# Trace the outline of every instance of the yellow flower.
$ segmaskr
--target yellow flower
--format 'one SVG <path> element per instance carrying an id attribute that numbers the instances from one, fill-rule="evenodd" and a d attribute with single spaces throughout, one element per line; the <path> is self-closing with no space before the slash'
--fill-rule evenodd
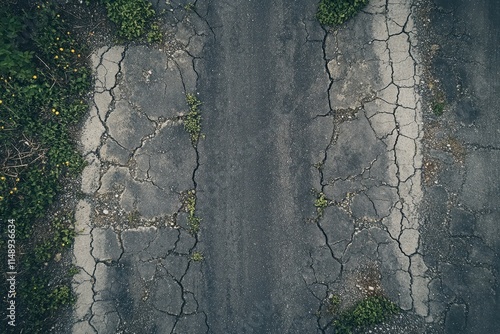
<path id="1" fill-rule="evenodd" d="M 74 72 L 77 72 L 79 70 L 75 69 L 74 68 Z"/>
<path id="2" fill-rule="evenodd" d="M 0 196 L 0 201 L 4 200 L 3 199 L 3 196 Z"/>
<path id="3" fill-rule="evenodd" d="M 58 37 L 56 37 L 57 42 L 60 38 Z"/>
<path id="4" fill-rule="evenodd" d="M 53 58 L 58 59 L 58 55 L 57 55 Z"/>
<path id="5" fill-rule="evenodd" d="M 68 165 L 70 164 L 69 161 L 66 161 L 65 164 Z"/>
<path id="6" fill-rule="evenodd" d="M 21 180 L 18 178 L 16 178 L 16 182 L 19 182 Z"/>
<path id="7" fill-rule="evenodd" d="M 57 15 L 58 19 L 60 16 L 58 13 Z"/>
<path id="8" fill-rule="evenodd" d="M 8 193 L 13 194 L 14 192 L 12 190 Z"/>
<path id="9" fill-rule="evenodd" d="M 77 55 L 78 59 L 81 55 L 79 54 Z"/>
<path id="10" fill-rule="evenodd" d="M 15 187 L 11 190 L 16 191 L 18 190 L 17 187 Z"/>
<path id="11" fill-rule="evenodd" d="M 67 35 L 70 35 L 70 32 L 68 30 Z"/>
<path id="12" fill-rule="evenodd" d="M 56 112 L 56 109 L 54 108 L 52 108 L 52 112 Z"/>
<path id="13" fill-rule="evenodd" d="M 71 49 L 71 52 L 74 53 L 76 51 L 73 49 Z"/>
<path id="14" fill-rule="evenodd" d="M 59 51 L 64 51 L 64 49 L 63 48 L 59 48 Z"/>
<path id="15" fill-rule="evenodd" d="M 59 115 L 59 112 L 57 111 L 56 110 L 55 115 Z"/>
<path id="16" fill-rule="evenodd" d="M 2 181 L 5 181 L 6 180 L 5 176 L 4 176 L 0 177 L 1 182 Z"/>
<path id="17" fill-rule="evenodd" d="M 35 79 L 36 81 L 37 77 L 36 75 L 35 75 L 33 75 L 33 79 Z"/>
<path id="18" fill-rule="evenodd" d="M 2 102 L 4 101 L 0 100 L 0 104 L 4 103 Z"/>

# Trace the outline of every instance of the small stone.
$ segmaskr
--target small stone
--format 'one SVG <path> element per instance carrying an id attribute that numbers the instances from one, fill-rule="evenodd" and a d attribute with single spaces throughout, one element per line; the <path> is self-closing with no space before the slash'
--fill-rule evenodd
<path id="1" fill-rule="evenodd" d="M 55 261 L 58 262 L 62 259 L 62 255 L 61 253 L 57 253 L 54 258 Z"/>
<path id="2" fill-rule="evenodd" d="M 103 214 L 107 215 L 109 212 L 107 209 L 104 209 L 103 212 Z"/>
<path id="3" fill-rule="evenodd" d="M 371 286 L 370 287 L 369 285 L 368 290 L 373 291 L 375 290 L 375 288 Z"/>

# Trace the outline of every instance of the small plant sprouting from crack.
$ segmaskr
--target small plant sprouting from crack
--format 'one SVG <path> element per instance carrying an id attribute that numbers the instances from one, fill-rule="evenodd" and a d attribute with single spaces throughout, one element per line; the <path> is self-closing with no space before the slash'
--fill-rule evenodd
<path id="1" fill-rule="evenodd" d="M 324 209 L 328 206 L 329 202 L 329 200 L 328 200 L 323 192 L 319 192 L 318 194 L 317 192 L 317 197 L 315 201 L 314 206 L 316 207 L 318 214 L 318 215 L 320 218 L 323 214 Z"/>
<path id="2" fill-rule="evenodd" d="M 204 260 L 204 257 L 202 253 L 198 251 L 195 251 L 191 256 L 191 260 L 196 262 L 200 262 Z"/>
<path id="3" fill-rule="evenodd" d="M 446 106 L 446 98 L 445 94 L 440 86 L 439 82 L 435 81 L 437 82 L 430 82 L 429 85 L 429 89 L 432 97 L 430 106 L 432 111 L 434 115 L 439 117 L 440 116 L 444 113 L 444 110 Z"/>
<path id="4" fill-rule="evenodd" d="M 129 225 L 133 224 L 134 223 L 138 222 L 140 215 L 138 211 L 136 210 L 133 211 L 129 213 L 128 213 L 127 217 Z"/>
<path id="5" fill-rule="evenodd" d="M 328 312 L 332 314 L 336 314 L 339 312 L 341 303 L 341 298 L 338 294 L 332 293 L 328 296 L 327 303 L 327 308 Z"/>
<path id="6" fill-rule="evenodd" d="M 184 125 L 184 129 L 190 134 L 192 144 L 195 148 L 201 136 L 201 112 L 199 109 L 202 103 L 194 94 L 188 93 L 186 96 L 186 100 L 188 104 L 189 108 L 189 112 L 183 117 Z"/>
<path id="7" fill-rule="evenodd" d="M 184 9 L 189 12 L 192 11 L 196 10 L 195 9 L 195 3 L 191 2 L 188 3 L 184 5 Z"/>
<path id="8" fill-rule="evenodd" d="M 188 214 L 188 218 L 187 218 L 190 231 L 190 233 L 195 234 L 199 233 L 201 218 L 197 216 L 196 215 L 196 200 L 197 200 L 195 191 L 194 189 L 188 191 L 186 196 L 184 200 L 184 207 Z"/>
<path id="9" fill-rule="evenodd" d="M 432 102 L 432 110 L 435 116 L 441 116 L 443 113 L 446 105 L 444 97 L 445 96 L 438 95 L 440 96 L 435 97 L 433 101 Z"/>
<path id="10" fill-rule="evenodd" d="M 322 170 L 324 163 L 325 162 L 320 161 L 322 162 L 318 162 L 313 165 L 313 167 L 319 170 Z"/>

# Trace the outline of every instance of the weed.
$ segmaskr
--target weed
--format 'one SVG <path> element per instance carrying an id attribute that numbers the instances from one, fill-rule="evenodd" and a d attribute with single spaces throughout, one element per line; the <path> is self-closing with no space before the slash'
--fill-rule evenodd
<path id="1" fill-rule="evenodd" d="M 81 270 L 80 268 L 75 266 L 71 266 L 68 270 L 68 276 L 72 277 L 78 274 L 78 272 L 79 274 Z"/>
<path id="2" fill-rule="evenodd" d="M 340 25 L 352 17 L 364 7 L 368 2 L 368 0 L 321 0 L 317 12 L 317 18 L 321 24 L 327 26 L 331 26 Z"/>
<path id="3" fill-rule="evenodd" d="M 118 27 L 118 35 L 128 41 L 140 38 L 147 34 L 148 40 L 156 41 L 154 40 L 157 35 L 154 29 L 152 21 L 156 14 L 151 3 L 145 0 L 104 0 L 108 17 Z"/>
<path id="4" fill-rule="evenodd" d="M 340 296 L 332 293 L 333 294 L 330 294 L 328 298 L 328 302 L 327 306 L 328 310 L 331 314 L 337 314 L 340 308 L 341 300 Z"/>
<path id="5" fill-rule="evenodd" d="M 39 316 L 35 318 L 31 317 L 29 318 L 33 322 L 28 325 L 35 329 L 39 329 L 45 323 L 46 319 L 41 315 L 49 316 L 53 315 L 57 310 L 64 306 L 70 305 L 74 303 L 76 299 L 72 292 L 71 287 L 67 285 L 58 285 L 52 288 L 50 282 L 47 278 L 40 276 L 36 276 L 28 280 L 21 281 L 19 285 L 19 293 L 23 295 L 28 295 L 31 297 L 22 301 L 28 309 Z"/>
<path id="6" fill-rule="evenodd" d="M 129 225 L 136 223 L 137 223 L 140 218 L 140 215 L 138 211 L 136 210 L 134 210 L 127 214 L 127 218 Z"/>
<path id="7" fill-rule="evenodd" d="M 364 298 L 351 308 L 340 313 L 333 322 L 337 334 L 352 333 L 356 330 L 362 329 L 381 323 L 400 311 L 397 306 L 385 297 L 378 295 L 374 295 Z"/>
<path id="8" fill-rule="evenodd" d="M 446 99 L 445 95 L 443 91 L 439 86 L 440 85 L 436 85 L 432 84 L 431 87 L 432 100 L 431 104 L 432 112 L 437 116 L 441 116 L 444 112 L 444 110 L 446 106 Z"/>
<path id="9" fill-rule="evenodd" d="M 188 3 L 184 5 L 184 9 L 187 11 L 194 11 L 195 9 L 195 4 L 190 2 L 191 3 Z"/>
<path id="10" fill-rule="evenodd" d="M 148 43 L 158 43 L 162 42 L 163 38 L 163 34 L 161 30 L 160 29 L 160 24 L 156 22 L 157 23 L 153 23 L 150 28 L 146 35 Z"/>
<path id="11" fill-rule="evenodd" d="M 201 135 L 201 112 L 199 109 L 202 103 L 200 101 L 194 94 L 186 94 L 186 100 L 188 104 L 189 108 L 189 112 L 185 115 L 183 119 L 184 123 L 184 128 L 190 134 L 192 144 L 196 147 Z"/>
<path id="12" fill-rule="evenodd" d="M 188 215 L 187 220 L 188 218 L 188 224 L 190 231 L 193 235 L 198 233 L 200 228 L 201 218 L 197 217 L 196 214 L 196 197 L 195 190 L 188 190 L 186 198 L 185 196 L 184 205 L 186 211 L 187 211 Z"/>
<path id="13" fill-rule="evenodd" d="M 202 253 L 197 251 L 195 253 L 194 251 L 192 255 L 191 256 L 191 260 L 196 262 L 200 262 L 204 260 L 204 257 Z"/>
<path id="14" fill-rule="evenodd" d="M 314 205 L 316 208 L 319 215 L 320 216 L 322 216 L 324 209 L 328 206 L 329 202 L 329 200 L 328 200 L 323 192 L 319 192 L 315 201 Z"/>

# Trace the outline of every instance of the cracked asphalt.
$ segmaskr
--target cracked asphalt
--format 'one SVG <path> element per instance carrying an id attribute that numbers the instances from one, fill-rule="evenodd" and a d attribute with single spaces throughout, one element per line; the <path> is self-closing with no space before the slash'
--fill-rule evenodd
<path id="1" fill-rule="evenodd" d="M 82 175 L 83 197 L 78 206 L 73 263 L 81 269 L 72 286 L 78 297 L 70 333 L 333 333 L 327 299 L 337 293 L 346 308 L 373 292 L 382 292 L 404 311 L 394 319 L 370 329 L 370 333 L 492 333 L 500 327 L 495 317 L 499 307 L 497 294 L 498 240 L 490 231 L 496 231 L 498 187 L 498 132 L 495 127 L 495 78 L 475 73 L 478 60 L 483 73 L 498 73 L 498 52 L 473 37 L 485 27 L 478 23 L 465 32 L 460 28 L 472 15 L 464 1 L 409 2 L 402 0 L 373 0 L 357 16 L 338 29 L 327 31 L 315 19 L 317 2 L 197 0 L 194 11 L 184 9 L 188 1 L 152 1 L 156 9 L 165 11 L 167 43 L 160 47 L 129 45 L 102 46 L 91 55 L 95 74 L 94 103 L 81 133 L 81 149 L 88 163 Z M 201 101 L 203 139 L 194 146 L 183 126 L 187 93 L 196 93 Z M 431 79 L 442 82 L 451 110 L 438 120 L 429 115 L 426 88 Z M 189 231 L 185 198 L 193 190 L 197 198 L 197 215 L 202 218 L 200 233 Z M 329 203 L 324 210 L 315 209 L 317 194 L 323 194 Z M 473 10 L 487 13 L 487 1 Z M 457 51 L 463 52 L 463 62 L 452 58 Z M 477 47 L 471 51 L 467 45 L 476 39 Z M 438 166 L 431 176 L 428 162 Z M 192 258 L 201 251 L 203 262 Z M 491 17 L 499 18 L 498 5 Z M 467 39 L 455 38 L 460 31 Z M 439 52 L 426 55 L 425 49 Z"/>

